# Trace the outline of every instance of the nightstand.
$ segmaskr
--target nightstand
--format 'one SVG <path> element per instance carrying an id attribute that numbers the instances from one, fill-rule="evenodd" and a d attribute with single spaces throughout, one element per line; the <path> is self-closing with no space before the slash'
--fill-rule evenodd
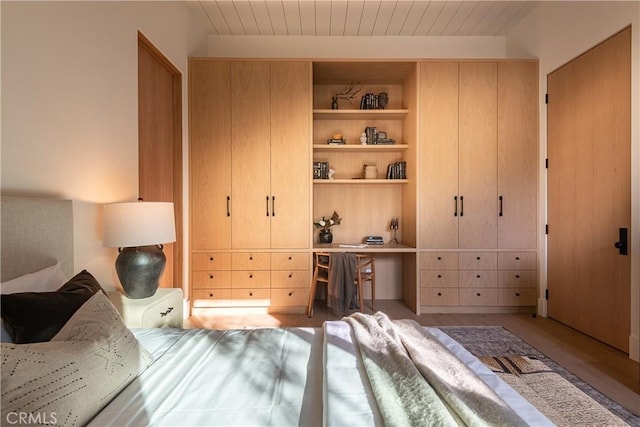
<path id="1" fill-rule="evenodd" d="M 183 328 L 183 294 L 181 289 L 175 288 L 159 288 L 153 296 L 147 298 L 137 299 L 131 299 L 121 292 L 112 292 L 108 294 L 111 301 L 121 314 L 124 322 L 128 328 L 159 328 L 164 327 Z"/>

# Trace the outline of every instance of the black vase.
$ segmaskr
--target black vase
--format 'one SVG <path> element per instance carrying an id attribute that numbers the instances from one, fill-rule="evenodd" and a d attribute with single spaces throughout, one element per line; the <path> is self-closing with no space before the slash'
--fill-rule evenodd
<path id="1" fill-rule="evenodd" d="M 328 244 L 332 243 L 333 237 L 332 233 L 330 229 L 324 229 L 319 231 L 319 242 L 321 243 Z"/>

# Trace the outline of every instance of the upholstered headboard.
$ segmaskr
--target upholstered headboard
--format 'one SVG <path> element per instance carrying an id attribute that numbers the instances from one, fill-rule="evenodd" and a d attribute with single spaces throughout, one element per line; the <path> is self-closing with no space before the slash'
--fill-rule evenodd
<path id="1" fill-rule="evenodd" d="M 73 206 L 71 200 L 50 199 L 33 197 L 2 196 L 0 215 L 1 247 L 0 263 L 1 265 L 0 280 L 4 282 L 26 273 L 33 272 L 54 264 L 58 261 L 62 263 L 61 268 L 67 277 L 72 277 L 74 270 L 73 225 Z"/>

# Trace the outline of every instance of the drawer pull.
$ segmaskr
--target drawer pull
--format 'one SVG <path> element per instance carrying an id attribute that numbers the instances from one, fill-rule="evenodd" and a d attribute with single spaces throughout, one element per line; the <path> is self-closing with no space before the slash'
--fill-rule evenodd
<path id="1" fill-rule="evenodd" d="M 209 259 L 210 261 L 214 261 L 214 257 L 212 256 L 210 256 Z"/>
<path id="2" fill-rule="evenodd" d="M 213 293 L 209 293 L 209 297 L 214 297 Z"/>
<path id="3" fill-rule="evenodd" d="M 518 292 L 516 292 L 515 295 L 516 297 L 520 297 L 520 293 Z"/>
<path id="4" fill-rule="evenodd" d="M 290 256 L 289 255 L 288 260 L 292 260 L 292 256 Z"/>
<path id="5" fill-rule="evenodd" d="M 212 275 L 211 273 L 209 276 L 210 279 L 213 279 L 214 277 L 213 273 Z"/>
<path id="6" fill-rule="evenodd" d="M 442 278 L 442 276 L 443 275 L 439 274 L 438 273 L 437 278 Z"/>
<path id="7" fill-rule="evenodd" d="M 521 257 L 517 256 L 516 255 L 515 260 L 520 260 L 520 258 Z"/>
<path id="8" fill-rule="evenodd" d="M 249 274 L 249 278 L 253 278 L 253 274 Z"/>
<path id="9" fill-rule="evenodd" d="M 253 260 L 253 257 L 251 256 L 250 255 L 249 260 Z"/>
<path id="10" fill-rule="evenodd" d="M 442 293 L 440 292 L 437 293 L 438 296 L 442 296 Z"/>
<path id="11" fill-rule="evenodd" d="M 293 292 L 289 292 L 288 295 L 291 296 L 293 295 Z"/>
<path id="12" fill-rule="evenodd" d="M 478 274 L 478 275 L 475 276 L 478 278 L 482 277 Z"/>
<path id="13" fill-rule="evenodd" d="M 287 276 L 290 278 L 294 277 L 293 276 L 293 274 L 291 273 Z"/>
<path id="14" fill-rule="evenodd" d="M 253 293 L 251 292 L 249 292 L 249 296 L 253 296 Z"/>
<path id="15" fill-rule="evenodd" d="M 161 317 L 163 317 L 167 315 L 171 312 L 173 311 L 173 307 L 168 307 L 166 311 L 164 312 L 160 312 Z"/>
<path id="16" fill-rule="evenodd" d="M 443 257 L 439 256 L 438 255 L 437 260 L 442 260 L 442 258 Z"/>
<path id="17" fill-rule="evenodd" d="M 482 257 L 478 256 L 477 255 L 476 260 L 480 260 L 481 258 Z"/>
<path id="18" fill-rule="evenodd" d="M 481 296 L 481 293 L 477 292 L 479 293 L 476 293 L 477 296 Z"/>
<path id="19" fill-rule="evenodd" d="M 516 279 L 519 279 L 520 277 L 519 273 L 518 275 L 517 273 L 515 276 Z"/>

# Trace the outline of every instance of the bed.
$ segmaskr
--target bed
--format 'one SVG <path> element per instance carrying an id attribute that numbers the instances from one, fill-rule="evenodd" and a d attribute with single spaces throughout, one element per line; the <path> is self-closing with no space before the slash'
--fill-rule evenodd
<path id="1" fill-rule="evenodd" d="M 2 424 L 111 425 L 272 425 L 283 426 L 426 425 L 440 419 L 440 425 L 551 425 L 550 421 L 460 345 L 438 329 L 422 327 L 407 321 L 393 321 L 380 312 L 374 316 L 354 315 L 339 321 L 326 322 L 321 328 L 273 328 L 232 330 L 180 329 L 127 329 L 89 271 L 73 272 L 72 201 L 10 197 L 2 197 L 2 318 L 11 320 L 9 339 L 19 336 L 21 343 L 2 342 Z M 21 337 L 13 332 L 29 321 Z M 31 319 L 44 312 L 49 314 L 38 322 Z M 444 357 L 434 362 L 434 353 Z M 18 310 L 8 304 L 15 301 Z"/>

